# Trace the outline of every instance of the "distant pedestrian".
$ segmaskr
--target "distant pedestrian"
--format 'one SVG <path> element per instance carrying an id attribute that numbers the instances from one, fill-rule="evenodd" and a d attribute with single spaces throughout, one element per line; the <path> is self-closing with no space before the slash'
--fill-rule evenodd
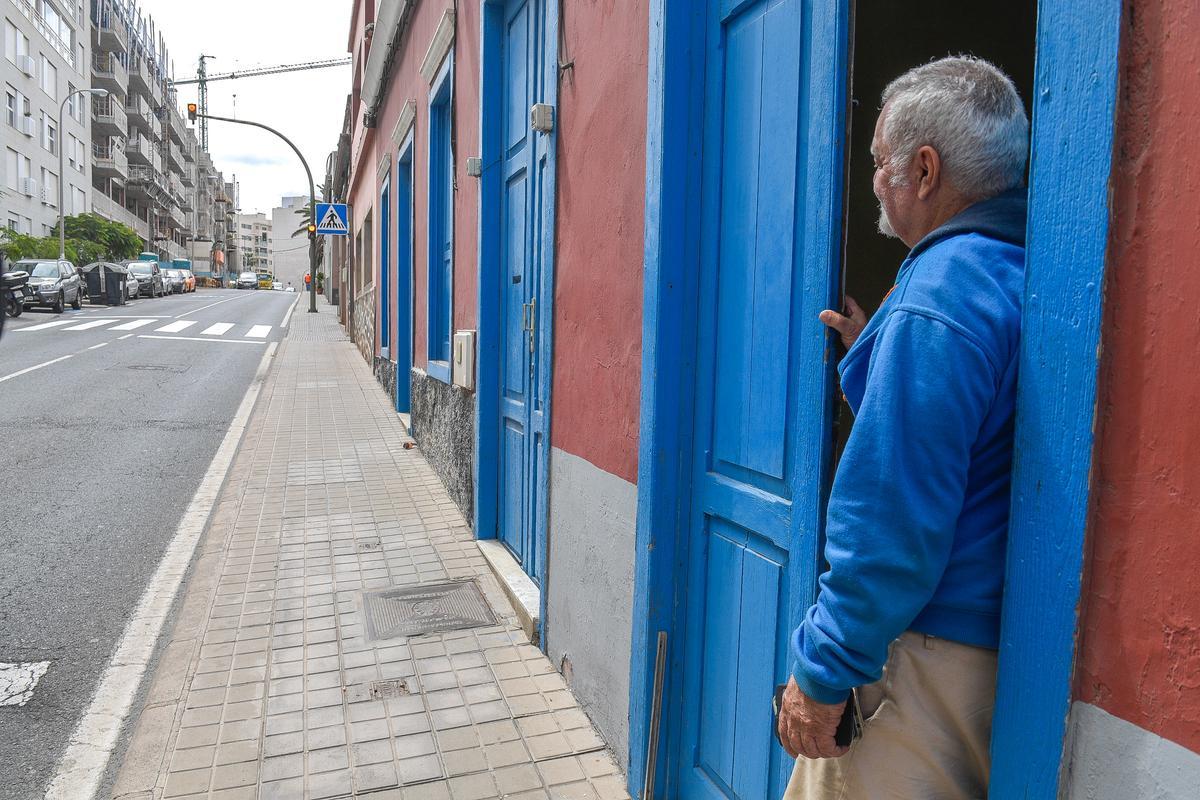
<path id="1" fill-rule="evenodd" d="M 841 387 L 856 417 L 828 502 L 825 556 L 830 568 L 821 576 L 819 598 L 794 634 L 792 672 L 779 715 L 780 738 L 797 761 L 785 796 L 788 800 L 982 798 L 988 793 L 989 751 L 1010 494 L 1013 426 L 1024 262 L 1028 120 L 1012 81 L 983 60 L 955 56 L 912 69 L 886 88 L 872 144 L 881 233 L 902 239 L 910 248 L 892 290 L 871 320 L 848 298 L 848 316 L 826 310 L 820 319 L 839 332 L 849 350 L 840 365 Z M 861 737 L 847 749 L 835 745 L 835 730 L 853 690 L 866 721 Z"/>

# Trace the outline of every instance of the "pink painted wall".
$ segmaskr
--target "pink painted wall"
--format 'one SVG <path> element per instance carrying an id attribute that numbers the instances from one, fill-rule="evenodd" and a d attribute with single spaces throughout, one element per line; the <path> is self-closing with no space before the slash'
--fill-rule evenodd
<path id="1" fill-rule="evenodd" d="M 644 215 L 648 13 L 646 1 L 609 2 L 565 4 L 563 22 L 564 60 L 574 60 L 574 68 L 565 72 L 560 86 L 558 151 L 552 445 L 589 461 L 602 470 L 636 482 L 641 363 L 641 324 Z"/>
<path id="2" fill-rule="evenodd" d="M 408 28 L 400 40 L 400 51 L 387 77 L 386 94 L 373 135 L 365 135 L 362 149 L 353 157 L 352 190 L 356 231 L 369 210 L 378 206 L 382 187 L 376 169 L 385 154 L 390 153 L 394 179 L 397 149 L 391 135 L 406 102 L 415 102 L 413 185 L 413 365 L 424 368 L 427 360 L 427 273 L 428 121 L 429 85 L 419 69 L 444 12 L 455 4 L 447 2 L 418 2 Z M 479 132 L 479 0 L 461 0 L 457 4 L 456 33 L 453 48 L 456 143 L 455 164 L 457 188 L 454 205 L 454 329 L 476 328 L 477 304 L 477 268 L 478 180 L 465 175 L 466 158 L 478 152 Z M 390 192 L 392 245 L 389 261 L 389 285 L 393 293 L 398 283 L 395 235 L 396 192 Z M 376 290 L 380 286 L 381 214 L 376 208 L 373 245 Z M 394 301 L 390 314 L 391 341 L 396 342 L 397 331 Z M 362 128 L 362 106 L 356 111 L 355 130 Z M 377 315 L 376 354 L 381 330 Z M 382 38 L 372 46 L 387 47 Z"/>
<path id="3" fill-rule="evenodd" d="M 1198 753 L 1200 749 L 1200 506 L 1200 421 L 1196 406 L 1200 383 L 1193 361 L 1200 348 L 1197 306 L 1200 296 L 1200 108 L 1195 87 L 1200 68 L 1200 5 L 1193 0 L 1126 0 L 1116 158 L 1114 166 L 1115 214 L 1109 257 L 1098 410 L 1098 434 L 1076 687 L 1076 697 Z"/>

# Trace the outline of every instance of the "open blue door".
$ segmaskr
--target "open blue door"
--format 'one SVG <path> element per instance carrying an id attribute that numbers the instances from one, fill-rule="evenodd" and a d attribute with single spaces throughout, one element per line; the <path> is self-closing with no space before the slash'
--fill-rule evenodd
<path id="1" fill-rule="evenodd" d="M 845 64 L 845 16 L 835 3 L 810 4 L 799 0 L 727 0 L 707 3 L 704 28 L 703 118 L 699 221 L 700 253 L 691 484 L 683 612 L 681 712 L 670 795 L 687 798 L 776 798 L 782 795 L 792 763 L 772 739 L 770 701 L 774 685 L 787 680 L 789 635 L 815 592 L 822 488 L 827 476 L 831 398 L 830 355 L 817 315 L 829 301 L 839 272 L 842 115 L 828 112 L 843 103 L 844 81 L 825 78 L 830 68 Z"/>

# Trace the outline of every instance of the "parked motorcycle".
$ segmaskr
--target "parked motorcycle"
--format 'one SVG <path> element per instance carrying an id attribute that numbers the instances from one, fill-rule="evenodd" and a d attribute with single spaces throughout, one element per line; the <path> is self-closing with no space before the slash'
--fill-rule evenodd
<path id="1" fill-rule="evenodd" d="M 5 272 L 0 277 L 0 298 L 3 302 L 3 313 L 14 318 L 19 316 L 23 312 L 26 299 L 32 299 L 33 291 L 29 284 L 29 273 L 24 271 Z"/>

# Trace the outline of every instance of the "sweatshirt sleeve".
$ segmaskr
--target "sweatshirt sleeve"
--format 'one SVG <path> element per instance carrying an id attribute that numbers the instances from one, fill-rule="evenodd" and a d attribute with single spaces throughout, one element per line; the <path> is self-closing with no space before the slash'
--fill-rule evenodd
<path id="1" fill-rule="evenodd" d="M 820 577 L 818 598 L 793 636 L 792 674 L 805 694 L 822 703 L 843 701 L 851 688 L 879 680 L 890 643 L 904 632 L 933 596 L 948 562 L 964 497 L 972 448 L 996 392 L 996 373 L 984 351 L 962 329 L 933 315 L 903 307 L 893 312 L 880 328 L 871 356 L 863 398 L 835 477 L 827 513 L 825 556 L 829 569 Z"/>

